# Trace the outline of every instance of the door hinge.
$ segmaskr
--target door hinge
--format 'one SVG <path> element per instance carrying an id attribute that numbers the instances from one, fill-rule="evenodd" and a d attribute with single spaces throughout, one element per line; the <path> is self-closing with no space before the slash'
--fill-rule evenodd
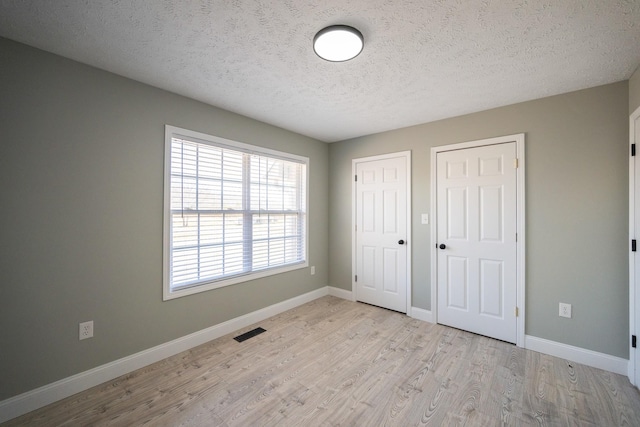
<path id="1" fill-rule="evenodd" d="M 518 240 L 518 235 L 516 232 L 515 239 L 516 243 Z"/>
<path id="2" fill-rule="evenodd" d="M 357 233 L 357 223 L 355 226 L 355 230 Z"/>
<path id="3" fill-rule="evenodd" d="M 355 282 L 357 282 L 358 278 L 356 274 L 355 277 Z"/>
<path id="4" fill-rule="evenodd" d="M 519 315 L 519 311 L 518 307 L 515 307 L 515 317 L 518 317 Z"/>
<path id="5" fill-rule="evenodd" d="M 632 348 L 636 348 L 637 346 L 637 342 L 636 335 L 632 335 L 632 341 L 631 339 Z"/>
<path id="6" fill-rule="evenodd" d="M 636 240 L 634 239 L 632 239 L 631 244 L 631 250 L 632 252 L 636 252 L 636 245 L 637 247 Z"/>
<path id="7" fill-rule="evenodd" d="M 519 163 L 518 158 L 515 158 L 514 161 L 514 168 L 517 169 L 519 165 Z"/>
<path id="8" fill-rule="evenodd" d="M 636 154 L 636 145 L 635 143 L 631 145 L 631 156 L 635 156 Z"/>
<path id="9" fill-rule="evenodd" d="M 357 175 L 355 175 L 355 182 L 357 182 Z"/>

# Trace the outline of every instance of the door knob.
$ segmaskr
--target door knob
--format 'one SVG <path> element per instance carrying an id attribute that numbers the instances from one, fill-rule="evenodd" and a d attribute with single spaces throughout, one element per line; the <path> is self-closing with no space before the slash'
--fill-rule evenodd
<path id="1" fill-rule="evenodd" d="M 445 249 L 446 247 L 446 245 L 444 244 L 440 244 L 439 247 L 441 249 Z"/>
<path id="2" fill-rule="evenodd" d="M 398 244 L 403 245 L 405 244 L 405 241 L 404 240 L 400 240 L 399 239 Z"/>

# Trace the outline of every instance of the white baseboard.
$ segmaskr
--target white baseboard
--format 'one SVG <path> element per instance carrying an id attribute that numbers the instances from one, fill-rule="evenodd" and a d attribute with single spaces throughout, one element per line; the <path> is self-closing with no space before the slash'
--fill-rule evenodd
<path id="1" fill-rule="evenodd" d="M 413 318 L 423 321 L 431 323 L 435 323 L 433 321 L 432 311 L 423 309 L 417 307 L 411 307 L 410 316 Z"/>
<path id="2" fill-rule="evenodd" d="M 531 350 L 572 361 L 626 376 L 628 373 L 628 368 L 629 360 L 586 349 L 572 346 L 532 336 L 525 335 L 525 348 Z"/>
<path id="3" fill-rule="evenodd" d="M 202 344 L 311 301 L 330 294 L 329 287 L 324 287 L 319 289 L 213 326 L 157 346 L 55 382 L 0 402 L 0 423 L 7 421 L 72 395 L 116 378 L 120 376 Z"/>
<path id="4" fill-rule="evenodd" d="M 347 300 L 351 301 L 355 301 L 353 292 L 339 288 L 331 286 L 328 286 L 328 295 L 329 295 L 341 298 Z"/>

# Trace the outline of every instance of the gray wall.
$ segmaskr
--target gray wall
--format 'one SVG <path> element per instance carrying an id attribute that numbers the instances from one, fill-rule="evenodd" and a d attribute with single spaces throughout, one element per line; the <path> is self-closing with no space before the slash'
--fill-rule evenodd
<path id="1" fill-rule="evenodd" d="M 430 226 L 420 224 L 420 213 L 430 213 L 430 147 L 518 133 L 526 133 L 526 334 L 535 336 L 628 359 L 628 85 L 627 81 L 523 103 L 464 116 L 331 144 L 329 153 L 330 235 L 330 285 L 351 291 L 351 159 L 404 150 L 412 150 L 413 255 L 412 288 L 413 306 L 430 310 Z M 558 318 L 558 302 L 572 303 L 573 319 Z"/>
<path id="2" fill-rule="evenodd" d="M 2 134 L 0 161 L 1 202 L 0 225 L 0 401 L 18 394 L 327 285 L 328 281 L 328 145 L 320 142 L 0 38 L 0 127 Z M 305 269 L 168 301 L 162 302 L 162 221 L 164 124 L 169 124 L 226 138 L 310 157 L 310 265 L 316 265 L 315 277 Z M 78 341 L 78 322 L 95 320 L 95 339 Z"/>
<path id="3" fill-rule="evenodd" d="M 631 77 L 629 81 L 629 114 L 632 114 L 640 105 L 640 66 Z"/>

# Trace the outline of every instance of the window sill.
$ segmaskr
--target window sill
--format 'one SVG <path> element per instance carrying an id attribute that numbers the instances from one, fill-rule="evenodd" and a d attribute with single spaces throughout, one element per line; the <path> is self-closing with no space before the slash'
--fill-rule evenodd
<path id="1" fill-rule="evenodd" d="M 165 283 L 163 289 L 163 301 L 166 301 L 207 291 L 254 280 L 275 275 L 306 268 L 310 265 L 306 260 L 305 262 L 301 263 L 254 272 L 238 276 L 232 278 L 214 281 L 177 289 L 172 291 L 169 287 L 168 283 Z"/>

